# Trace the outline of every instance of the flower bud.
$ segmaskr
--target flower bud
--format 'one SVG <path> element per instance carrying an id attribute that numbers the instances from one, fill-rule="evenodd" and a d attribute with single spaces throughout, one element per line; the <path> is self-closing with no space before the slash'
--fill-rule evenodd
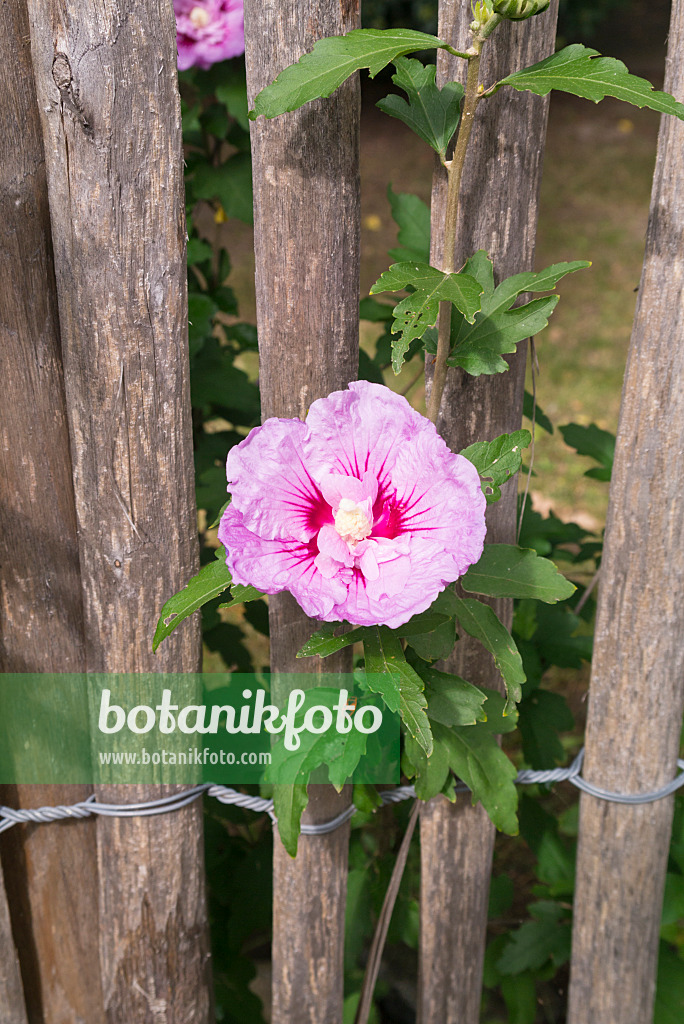
<path id="1" fill-rule="evenodd" d="M 493 11 L 502 17 L 512 21 L 524 20 L 534 15 L 544 12 L 550 6 L 550 0 L 493 0 Z"/>

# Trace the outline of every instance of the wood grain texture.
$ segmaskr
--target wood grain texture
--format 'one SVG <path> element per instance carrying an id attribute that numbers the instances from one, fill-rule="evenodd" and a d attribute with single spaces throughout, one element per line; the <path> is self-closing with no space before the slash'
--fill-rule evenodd
<path id="1" fill-rule="evenodd" d="M 328 100 L 315 102 L 271 121 L 261 118 L 251 125 L 255 207 L 256 282 L 262 416 L 304 417 L 311 402 L 345 386 L 358 377 L 359 221 L 359 87 L 356 75 Z M 287 856 L 276 834 L 274 856 L 273 1024 L 340 1024 L 342 1012 L 344 914 L 349 826 L 323 837 L 301 837 L 296 861 Z M 284 68 L 310 49 L 318 38 L 351 30 L 359 25 L 359 0 L 282 0 L 278 5 L 249 0 L 245 3 L 248 92 L 250 100 Z M 295 661 L 295 654 L 316 627 L 287 593 L 270 598 L 271 666 L 275 673 L 351 670 L 349 651 L 325 660 Z M 330 787 L 312 786 L 305 821 L 321 821 L 333 816 L 349 803 L 349 793 L 338 794 Z"/>
<path id="2" fill-rule="evenodd" d="M 82 602 L 71 462 L 67 424 L 43 146 L 31 61 L 28 16 L 25 0 L 0 5 L 0 81 L 4 98 L 0 113 L 0 387 L 2 410 L 0 427 L 0 672 L 80 672 L 85 665 Z M 97 945 L 98 937 L 97 865 L 94 820 L 51 825 L 15 827 L 0 843 L 15 938 L 19 949 L 29 1018 L 46 1024 L 99 1023 L 103 1020 Z M 86 799 L 92 789 L 78 786 L 6 786 L 0 801 L 24 808 Z M 14 944 L 0 940 L 0 958 L 9 958 L 1 972 L 8 987 L 14 967 Z M 74 723 L 86 716 L 77 692 L 71 710 Z M 0 980 L 0 1006 L 13 1005 L 3 1000 Z M 13 1019 L 24 1019 L 15 1008 Z"/>
<path id="3" fill-rule="evenodd" d="M 494 828 L 480 807 L 472 808 L 465 798 L 453 806 L 440 796 L 424 807 L 421 818 L 421 939 L 418 1016 L 421 1024 L 475 1024 L 479 1020 L 482 972 Z M 533 267 L 539 191 L 549 100 L 505 89 L 480 106 L 464 170 L 457 236 L 456 267 L 480 247 L 487 250 L 494 263 L 496 281 Z M 474 378 L 450 368 L 437 428 L 455 452 L 478 440 L 490 440 L 521 425 L 527 345 L 521 343 L 516 354 L 507 358 L 510 370 L 497 376 Z M 521 23 L 502 22 L 483 50 L 481 78 L 485 86 L 554 52 L 557 6 L 555 1 L 548 12 Z M 477 684 L 500 689 L 501 681 L 492 659 L 475 641 L 463 636 L 450 659 L 447 668 Z M 487 542 L 513 543 L 516 535 L 516 487 L 513 481 L 503 489 L 501 500 L 487 509 Z M 439 36 L 461 51 L 469 46 L 470 5 L 460 0 L 440 0 Z M 446 200 L 445 173 L 437 163 L 433 181 L 431 263 L 440 265 Z M 465 62 L 438 52 L 438 82 L 465 78 Z M 512 601 L 491 601 L 496 613 L 510 627 Z"/>
<path id="4" fill-rule="evenodd" d="M 44 139 L 78 529 L 85 630 L 85 664 L 88 671 L 130 672 L 197 671 L 200 657 L 199 623 L 188 620 L 154 657 L 150 641 L 162 603 L 197 569 L 197 548 L 190 419 L 182 136 L 176 69 L 175 21 L 170 0 L 113 0 L 104 5 L 91 0 L 29 0 L 32 57 Z M 209 1021 L 211 1007 L 200 806 L 196 804 L 166 817 L 98 820 L 102 981 L 106 1020 L 162 1024 Z M 97 795 L 104 800 L 139 800 L 165 792 L 164 787 L 100 786 Z"/>
<path id="5" fill-rule="evenodd" d="M 603 556 L 587 725 L 584 776 L 591 782 L 612 791 L 637 794 L 660 786 L 674 777 L 684 702 L 684 524 L 681 507 L 684 485 L 684 273 L 684 124 L 672 118 L 662 117 L 644 264 L 623 390 Z M 570 1024 L 647 1024 L 652 1020 L 659 926 L 672 816 L 672 798 L 634 807 L 605 802 L 582 794 L 569 1010 Z M 665 88 L 684 100 L 684 2 L 676 0 L 672 9 Z"/>
<path id="6" fill-rule="evenodd" d="M 3 879 L 0 872 L 0 1002 L 3 1024 L 27 1024 L 27 1019 L 20 969 L 11 928 L 9 911 Z"/>

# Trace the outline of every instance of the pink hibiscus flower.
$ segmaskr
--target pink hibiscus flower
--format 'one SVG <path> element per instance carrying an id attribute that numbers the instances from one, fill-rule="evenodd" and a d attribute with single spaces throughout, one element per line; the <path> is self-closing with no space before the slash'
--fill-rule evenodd
<path id="1" fill-rule="evenodd" d="M 182 71 L 194 66 L 207 69 L 213 64 L 244 53 L 244 33 L 243 0 L 174 0 L 177 28 L 178 70 Z"/>
<path id="2" fill-rule="evenodd" d="M 220 521 L 219 538 L 226 550 L 226 562 L 236 583 L 252 585 L 269 595 L 288 589 L 309 616 L 324 621 L 346 620 L 359 625 L 383 624 L 395 628 L 430 606 L 440 591 L 481 558 L 485 533 L 485 501 L 477 471 L 467 459 L 450 451 L 431 423 L 413 409 L 405 399 L 382 385 L 359 381 L 312 404 L 306 420 L 270 418 L 228 453 L 227 474 L 232 500 Z"/>

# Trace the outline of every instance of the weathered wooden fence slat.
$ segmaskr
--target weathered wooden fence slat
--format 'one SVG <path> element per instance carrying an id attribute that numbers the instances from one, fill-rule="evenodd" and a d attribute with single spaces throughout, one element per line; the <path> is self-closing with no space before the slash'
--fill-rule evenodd
<path id="1" fill-rule="evenodd" d="M 477 1024 L 480 1015 L 481 987 L 494 828 L 484 811 L 462 797 L 454 806 L 439 796 L 423 807 L 421 818 L 421 922 L 418 1017 L 421 1024 Z M 532 268 L 548 104 L 548 99 L 504 90 L 479 107 L 463 175 L 455 267 L 480 248 L 486 249 L 493 261 L 497 280 Z M 507 358 L 510 371 L 490 377 L 475 377 L 450 369 L 437 428 L 456 452 L 472 443 L 521 428 L 527 345 L 520 344 L 516 354 Z M 553 52 L 557 9 L 556 1 L 546 13 L 520 23 L 503 22 L 483 51 L 481 81 L 490 83 Z M 448 663 L 448 669 L 479 685 L 500 689 L 500 677 L 490 655 L 468 637 L 461 637 Z M 515 543 L 517 491 L 513 482 L 504 489 L 501 500 L 487 509 L 487 542 Z M 462 51 L 469 46 L 470 5 L 459 0 L 440 0 L 438 35 Z M 436 161 L 432 198 L 431 263 L 440 266 L 446 198 L 445 173 Z M 438 82 L 465 77 L 465 62 L 438 51 Z M 500 599 L 492 602 L 497 614 L 510 627 L 513 602 Z"/>
<path id="2" fill-rule="evenodd" d="M 684 285 L 684 124 L 673 117 L 662 117 L 644 263 L 623 391 L 603 555 L 586 737 L 585 777 L 596 786 L 623 793 L 643 793 L 670 781 L 675 771 L 684 702 L 684 521 L 681 508 L 684 485 Z M 652 1020 L 660 915 L 673 809 L 672 798 L 636 806 L 608 803 L 584 794 L 581 798 L 569 1012 L 570 1024 L 645 1024 Z M 684 100 L 684 2 L 674 0 L 670 27 L 665 89 Z"/>
<path id="3" fill-rule="evenodd" d="M 85 666 L 82 603 L 76 524 L 43 145 L 31 60 L 28 13 L 25 0 L 0 6 L 0 78 L 5 99 L 0 110 L 0 384 L 2 391 L 0 434 L 0 590 L 3 608 L 0 630 L 0 672 L 81 672 Z M 97 865 L 94 820 L 63 824 L 16 828 L 1 841 L 14 936 L 20 953 L 29 1019 L 51 1024 L 72 1020 L 103 1021 L 98 955 Z M 7 787 L 0 800 L 14 806 L 31 807 L 84 800 L 93 789 L 80 786 L 25 786 Z M 0 997 L 0 1014 L 13 1013 L 12 1021 L 24 1019 L 18 1007 Z M 0 958 L 8 957 L 11 973 L 14 945 L 0 940 Z"/>
<path id="4" fill-rule="evenodd" d="M 304 417 L 311 402 L 345 386 L 358 376 L 359 222 L 359 87 L 356 75 L 328 100 L 316 102 L 269 122 L 262 118 L 251 124 L 254 192 L 257 311 L 262 416 Z M 300 837 L 296 860 L 290 859 L 276 835 L 274 855 L 273 1024 L 338 1024 L 342 1017 L 344 916 L 349 825 L 325 836 Z M 249 101 L 286 66 L 296 60 L 320 38 L 359 27 L 359 0 L 284 0 L 275 6 L 249 0 L 245 4 L 247 81 Z M 294 660 L 296 652 L 316 627 L 287 593 L 270 598 L 271 668 L 276 674 L 298 671 L 351 671 L 349 652 L 326 659 L 324 665 Z M 315 823 L 334 817 L 350 800 L 348 791 L 339 796 L 332 787 L 312 786 L 304 820 Z M 275 681 L 281 696 L 284 687 Z"/>
<path id="5" fill-rule="evenodd" d="M 23 989 L 18 957 L 15 948 L 3 878 L 0 871 L 0 1006 L 2 1010 L 4 1024 L 27 1024 L 27 1020 Z"/>
<path id="6" fill-rule="evenodd" d="M 57 0 L 29 0 L 33 68 L 44 140 L 77 520 L 85 633 L 85 668 L 90 672 L 194 672 L 200 667 L 199 623 L 186 622 L 155 657 L 150 650 L 155 621 L 165 600 L 185 583 L 198 563 L 189 399 L 183 162 L 174 16 L 171 2 L 151 0 L 133 6 L 122 3 L 65 5 Z M 210 1021 L 211 1001 L 200 804 L 153 818 L 97 820 L 100 954 L 105 1015 L 108 1022 Z M 162 786 L 98 786 L 99 799 L 115 801 L 145 799 L 165 791 Z"/>

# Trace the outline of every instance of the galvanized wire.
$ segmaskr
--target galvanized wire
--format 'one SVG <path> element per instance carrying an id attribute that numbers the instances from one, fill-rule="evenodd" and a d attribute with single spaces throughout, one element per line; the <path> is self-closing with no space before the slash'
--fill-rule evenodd
<path id="1" fill-rule="evenodd" d="M 259 813 L 267 813 L 276 824 L 272 799 L 249 795 L 222 785 L 206 783 L 158 799 L 139 803 L 117 804 L 102 803 L 93 796 L 77 804 L 15 809 L 0 805 L 0 834 L 20 823 L 41 823 L 72 819 L 81 819 L 96 815 L 112 817 L 150 816 L 179 810 L 205 794 L 224 804 L 236 806 Z M 545 770 L 521 770 L 514 781 L 520 785 L 548 785 L 567 780 L 577 788 L 597 798 L 612 802 L 634 805 L 650 803 L 671 795 L 684 785 L 684 760 L 677 760 L 679 773 L 673 780 L 656 790 L 634 794 L 611 792 L 590 783 L 581 776 L 584 753 L 583 748 L 568 767 Z M 333 831 L 352 818 L 357 809 L 352 805 L 328 821 L 314 824 L 302 823 L 301 832 L 305 835 L 323 835 Z M 416 798 L 415 788 L 411 786 L 400 786 L 379 791 L 378 795 L 383 805 Z M 459 781 L 455 788 L 457 792 L 469 792 L 468 787 Z"/>

